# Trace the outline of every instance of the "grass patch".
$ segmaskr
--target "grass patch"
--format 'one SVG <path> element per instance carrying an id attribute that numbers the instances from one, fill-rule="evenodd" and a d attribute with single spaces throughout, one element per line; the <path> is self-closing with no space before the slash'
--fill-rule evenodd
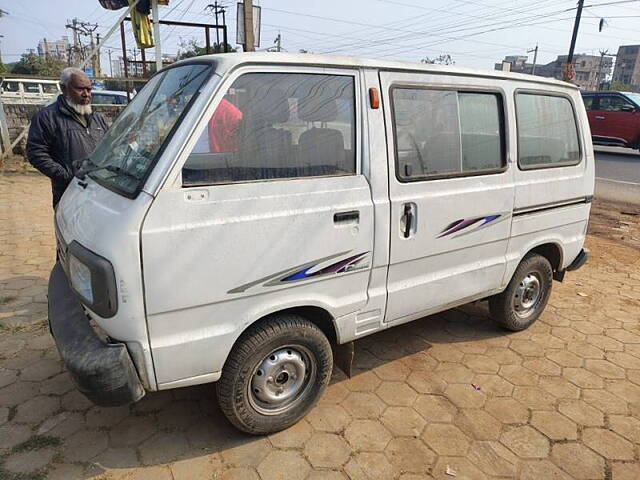
<path id="1" fill-rule="evenodd" d="M 0 305 L 4 305 L 9 303 L 17 299 L 17 296 L 13 296 L 9 295 L 11 296 L 1 296 L 0 299 Z"/>
<path id="2" fill-rule="evenodd" d="M 34 450 L 38 450 L 47 447 L 54 447 L 60 445 L 61 441 L 58 437 L 46 436 L 35 435 L 27 440 L 13 447 L 12 451 L 13 453 L 24 452 Z"/>

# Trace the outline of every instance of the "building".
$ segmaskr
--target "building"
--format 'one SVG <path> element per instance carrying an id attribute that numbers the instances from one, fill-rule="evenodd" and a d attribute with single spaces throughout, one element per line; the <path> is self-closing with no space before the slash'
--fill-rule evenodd
<path id="1" fill-rule="evenodd" d="M 611 72 L 613 62 L 612 57 L 596 55 L 576 54 L 573 58 L 573 68 L 575 72 L 575 77 L 573 82 L 583 90 L 598 90 L 600 86 Z M 546 64 L 536 65 L 535 74 L 541 76 L 562 79 L 567 59 L 567 55 L 560 55 L 554 61 Z M 526 73 L 531 73 L 533 65 L 526 62 L 529 57 L 523 56 L 506 56 L 504 62 L 511 63 L 511 72 Z M 495 64 L 495 70 L 502 70 L 502 62 Z M 636 63 L 640 66 L 640 61 Z"/>
<path id="2" fill-rule="evenodd" d="M 47 41 L 46 38 L 39 41 L 38 45 L 37 50 L 39 56 L 54 56 L 67 62 L 69 57 L 69 51 L 70 47 L 68 37 L 64 35 L 60 40 L 54 41 Z"/>
<path id="3" fill-rule="evenodd" d="M 612 79 L 614 81 L 618 81 L 630 86 L 635 91 L 640 91 L 640 45 L 628 45 L 626 46 L 620 46 L 618 50 L 615 67 Z"/>
<path id="4" fill-rule="evenodd" d="M 495 70 L 503 70 L 503 64 L 506 63 L 510 64 L 509 71 L 513 72 L 522 73 L 531 73 L 533 64 L 527 63 L 528 57 L 526 56 L 520 56 L 513 55 L 509 56 L 506 56 L 502 62 L 495 64 Z"/>

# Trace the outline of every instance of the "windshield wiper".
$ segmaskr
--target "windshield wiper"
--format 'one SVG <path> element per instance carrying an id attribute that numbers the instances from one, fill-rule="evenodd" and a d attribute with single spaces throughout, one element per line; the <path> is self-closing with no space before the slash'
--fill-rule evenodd
<path id="1" fill-rule="evenodd" d="M 138 182 L 142 180 L 141 178 L 120 167 L 112 165 L 105 165 L 103 166 L 99 166 L 93 169 L 86 172 L 88 174 L 101 170 L 106 170 L 118 174 L 123 175 L 134 180 Z"/>
<path id="2" fill-rule="evenodd" d="M 98 165 L 93 162 L 90 158 L 87 158 L 82 161 L 80 166 L 77 170 L 74 175 L 80 180 L 84 180 L 86 175 L 89 171 L 91 171 L 90 167 L 98 167 Z"/>

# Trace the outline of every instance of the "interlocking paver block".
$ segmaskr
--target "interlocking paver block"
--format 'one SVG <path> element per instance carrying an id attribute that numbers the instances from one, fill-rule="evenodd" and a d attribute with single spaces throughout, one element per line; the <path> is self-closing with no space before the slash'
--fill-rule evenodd
<path id="1" fill-rule="evenodd" d="M 420 395 L 416 400 L 413 407 L 427 422 L 452 422 L 456 411 L 456 407 L 446 397 L 438 395 Z"/>
<path id="2" fill-rule="evenodd" d="M 427 426 L 423 432 L 421 437 L 425 444 L 439 455 L 460 456 L 464 456 L 467 452 L 470 444 L 470 440 L 468 436 L 453 425 L 447 424 L 433 424 Z"/>
<path id="3" fill-rule="evenodd" d="M 633 443 L 640 445 L 640 420 L 632 417 L 619 415 L 611 415 L 609 418 L 609 425 L 610 429 Z"/>
<path id="4" fill-rule="evenodd" d="M 424 428 L 427 422 L 414 409 L 407 407 L 388 407 L 380 418 L 380 420 L 391 433 L 393 436 L 407 436 L 416 437 L 420 435 Z"/>
<path id="5" fill-rule="evenodd" d="M 385 453 L 390 462 L 397 468 L 406 472 L 427 472 L 436 460 L 436 454 L 426 447 L 420 440 L 411 438 L 399 437 L 390 441 L 386 448 Z"/>
<path id="6" fill-rule="evenodd" d="M 261 462 L 273 449 L 267 438 L 251 438 L 241 442 L 235 442 L 231 444 L 227 444 L 225 449 L 221 453 L 223 459 L 226 464 L 239 467 L 246 466 L 254 467 L 258 466 Z"/>
<path id="7" fill-rule="evenodd" d="M 594 428 L 586 428 L 583 432 L 582 438 L 585 445 L 589 447 L 607 459 L 616 460 L 634 460 L 634 448 L 632 443 L 615 433 L 605 429 L 592 427 Z"/>
<path id="8" fill-rule="evenodd" d="M 102 431 L 85 429 L 77 432 L 66 440 L 62 449 L 62 454 L 67 461 L 74 462 L 87 462 L 95 457 L 106 449 L 108 445 L 108 438 L 106 433 Z"/>
<path id="9" fill-rule="evenodd" d="M 345 468 L 350 478 L 355 479 L 360 478 L 369 480 L 386 480 L 395 477 L 400 469 L 391 464 L 384 454 L 379 452 L 363 452 L 356 455 Z M 354 465 L 350 465 L 353 461 Z"/>
<path id="10" fill-rule="evenodd" d="M 500 442 L 520 457 L 525 458 L 543 458 L 547 457 L 550 449 L 549 441 L 541 434 L 529 426 L 514 427 L 507 428 L 505 432 L 501 435 Z"/>
<path id="11" fill-rule="evenodd" d="M 315 430 L 336 433 L 342 432 L 352 420 L 350 415 L 342 406 L 336 405 L 331 405 L 319 404 L 307 415 L 306 419 Z"/>
<path id="12" fill-rule="evenodd" d="M 375 392 L 380 399 L 390 406 L 411 406 L 414 402 L 418 395 L 410 386 L 402 382 L 396 382 L 384 381 Z"/>
<path id="13" fill-rule="evenodd" d="M 382 413 L 386 407 L 383 401 L 373 393 L 367 392 L 352 392 L 341 404 L 344 408 L 352 417 L 360 419 L 373 418 L 378 418 Z"/>
<path id="14" fill-rule="evenodd" d="M 355 451 L 383 451 L 387 444 L 392 438 L 389 432 L 379 421 L 367 420 L 355 420 L 347 428 L 344 434 L 345 438 Z"/>
<path id="15" fill-rule="evenodd" d="M 544 479 L 563 480 L 572 480 L 570 476 L 561 470 L 552 463 L 546 460 L 532 460 L 524 463 L 520 472 L 519 480 L 540 480 Z"/>
<path id="16" fill-rule="evenodd" d="M 9 455 L 4 462 L 4 468 L 10 472 L 17 474 L 29 474 L 34 473 L 46 467 L 52 460 L 56 452 L 53 448 L 45 448 L 42 449 L 16 453 Z"/>
<path id="17" fill-rule="evenodd" d="M 506 397 L 504 398 L 494 398 L 489 400 L 485 406 L 485 410 L 497 419 L 504 423 L 511 424 L 519 424 L 527 422 L 529 415 L 529 410 L 515 399 Z"/>
<path id="18" fill-rule="evenodd" d="M 474 409 L 463 409 L 456 415 L 454 423 L 458 427 L 472 438 L 478 440 L 498 440 L 502 427 L 501 423 L 494 417 L 482 410 Z"/>
<path id="19" fill-rule="evenodd" d="M 293 480 L 306 478 L 311 468 L 300 452 L 292 451 L 272 451 L 260 464 L 257 468 L 257 470 L 263 480 L 272 480 L 289 479 Z"/>
<path id="20" fill-rule="evenodd" d="M 311 437 L 313 430 L 306 420 L 301 420 L 301 421 L 285 430 L 269 436 L 269 440 L 274 447 L 284 449 L 301 448 L 307 440 Z"/>
<path id="21" fill-rule="evenodd" d="M 470 462 L 481 470 L 487 475 L 505 477 L 515 477 L 516 475 L 518 466 L 520 461 L 516 455 L 500 443 L 493 441 L 480 441 L 472 444 L 466 457 Z"/>
<path id="22" fill-rule="evenodd" d="M 560 443 L 554 445 L 551 454 L 551 460 L 575 479 L 600 479 L 604 478 L 604 470 L 605 464 L 604 459 L 583 445 L 578 443 Z"/>
<path id="23" fill-rule="evenodd" d="M 565 440 L 574 440 L 578 438 L 578 429 L 576 424 L 566 417 L 555 412 L 543 411 L 534 411 L 530 420 L 531 425 L 552 440 L 556 441 Z"/>
<path id="24" fill-rule="evenodd" d="M 307 458 L 311 463 L 313 467 L 328 468 L 335 468 L 340 467 L 346 463 L 349 458 L 352 450 L 342 437 L 334 434 L 324 433 L 315 433 L 305 446 L 304 453 Z"/>
<path id="25" fill-rule="evenodd" d="M 558 411 L 578 424 L 585 426 L 600 426 L 604 425 L 604 415 L 600 410 L 586 403 L 582 400 L 570 400 L 562 399 L 558 406 Z"/>

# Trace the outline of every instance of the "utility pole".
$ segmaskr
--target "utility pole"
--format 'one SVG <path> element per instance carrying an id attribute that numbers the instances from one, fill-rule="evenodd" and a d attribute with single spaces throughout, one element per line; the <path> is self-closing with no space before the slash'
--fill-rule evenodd
<path id="1" fill-rule="evenodd" d="M 584 0 L 578 0 L 578 4 L 577 9 L 572 36 L 569 52 L 568 54 L 565 68 L 563 72 L 563 80 L 567 82 L 571 82 L 573 75 L 573 56 L 580 22 L 582 10 L 584 4 Z"/>
<path id="2" fill-rule="evenodd" d="M 253 20 L 253 5 L 252 0 L 243 0 L 244 9 L 244 51 L 247 52 L 251 51 L 255 51 L 254 41 Z"/>
<path id="3" fill-rule="evenodd" d="M 275 41 L 276 45 L 276 50 L 277 52 L 281 52 L 281 35 L 280 31 L 279 31 Z"/>
<path id="4" fill-rule="evenodd" d="M 111 58 L 112 52 L 112 50 L 110 49 L 108 50 L 109 62 L 110 72 L 110 76 L 113 77 L 112 60 L 112 56 Z"/>
<path id="5" fill-rule="evenodd" d="M 101 50 L 100 37 L 100 33 L 96 33 L 96 43 L 97 53 L 94 58 L 96 59 L 96 64 L 95 75 L 98 77 L 102 76 L 101 65 L 101 55 L 100 48 Z"/>
<path id="6" fill-rule="evenodd" d="M 608 50 L 600 50 L 599 52 L 601 57 L 600 60 L 597 74 L 596 79 L 596 90 L 600 90 L 601 79 L 601 75 L 603 63 L 603 59 L 606 54 L 607 56 Z"/>
<path id="7" fill-rule="evenodd" d="M 537 62 L 538 46 L 538 44 L 537 43 L 535 49 L 527 50 L 527 54 L 528 53 L 534 52 L 534 56 L 531 74 L 534 75 L 535 75 L 535 70 Z"/>

